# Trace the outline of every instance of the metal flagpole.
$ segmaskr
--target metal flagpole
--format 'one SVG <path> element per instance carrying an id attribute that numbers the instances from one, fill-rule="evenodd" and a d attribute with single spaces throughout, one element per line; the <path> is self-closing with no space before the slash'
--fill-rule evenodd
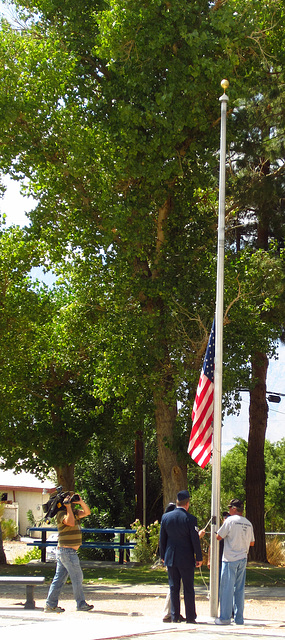
<path id="1" fill-rule="evenodd" d="M 219 527 L 220 519 L 220 488 L 221 466 L 221 433 L 222 411 L 222 375 L 223 353 L 223 342 L 224 266 L 225 222 L 225 177 L 226 155 L 226 122 L 228 97 L 225 93 L 226 88 L 230 85 L 228 81 L 224 79 L 221 83 L 224 93 L 219 99 L 221 103 L 220 161 L 219 192 L 218 235 L 217 272 L 216 309 L 215 336 L 215 362 L 214 385 L 213 454 L 212 463 L 212 487 L 211 510 L 211 543 L 210 566 L 210 614 L 213 618 L 218 616 L 219 568 L 219 543 L 216 538 L 216 532 Z"/>

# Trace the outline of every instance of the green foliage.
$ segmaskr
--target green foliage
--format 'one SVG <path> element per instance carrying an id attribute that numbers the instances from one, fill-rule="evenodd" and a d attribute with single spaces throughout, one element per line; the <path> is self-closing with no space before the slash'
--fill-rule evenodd
<path id="1" fill-rule="evenodd" d="M 133 555 L 136 561 L 145 564 L 152 563 L 155 559 L 158 553 L 160 529 L 160 525 L 157 521 L 147 526 L 142 525 L 139 519 L 137 519 L 131 524 L 131 528 L 136 529 L 135 533 L 130 535 L 130 540 L 136 540 L 136 545 L 132 552 Z"/>
<path id="2" fill-rule="evenodd" d="M 129 527 L 135 516 L 135 452 L 134 443 L 115 448 L 113 438 L 100 442 L 99 437 L 94 437 L 90 443 L 86 455 L 86 460 L 82 460 L 76 466 L 75 473 L 77 490 L 85 495 L 87 503 L 91 506 L 91 515 L 85 520 L 86 526 L 97 527 Z M 147 490 L 146 501 L 146 507 L 148 523 L 153 516 L 160 518 L 162 513 L 161 482 L 159 471 L 156 464 L 156 448 L 149 438 L 145 445 L 146 483 Z"/>
<path id="3" fill-rule="evenodd" d="M 3 256 L 14 256 L 1 280 L 3 309 L 0 351 L 2 378 L 0 397 L 2 411 L 0 426 L 6 464 L 44 472 L 51 466 L 73 465 L 85 452 L 87 444 L 95 433 L 100 442 L 109 437 L 120 447 L 134 441 L 134 422 L 146 417 L 152 437 L 155 422 L 162 444 L 158 451 L 160 468 L 171 470 L 171 464 L 184 464 L 191 407 L 201 364 L 204 340 L 214 312 L 219 125 L 218 85 L 224 74 L 230 78 L 231 112 L 229 116 L 229 140 L 233 153 L 232 172 L 253 138 L 258 143 L 259 133 L 251 125 L 264 120 L 269 101 L 243 119 L 248 96 L 267 95 L 274 103 L 274 126 L 280 132 L 282 123 L 276 121 L 278 102 L 272 94 L 276 77 L 280 94 L 283 83 L 281 47 L 282 2 L 248 2 L 241 0 L 214 3 L 183 0 L 149 2 L 118 0 L 78 3 L 53 0 L 15 0 L 22 17 L 29 17 L 24 28 L 17 30 L 3 22 L 0 38 L 1 169 L 17 179 L 25 179 L 27 193 L 33 194 L 39 203 L 30 215 L 32 223 L 27 235 L 31 257 L 38 249 L 47 266 L 52 262 L 61 280 L 52 292 L 32 288 L 24 261 L 15 269 L 22 239 L 9 237 Z M 237 197 L 229 203 L 225 299 L 230 311 L 225 332 L 225 391 L 230 391 L 249 376 L 249 358 L 255 345 L 272 354 L 282 318 L 283 275 L 281 262 L 261 253 L 241 255 L 233 246 L 234 231 L 244 224 L 252 238 L 252 225 L 247 225 L 248 210 L 268 187 L 253 163 L 255 176 L 247 190 L 243 171 L 232 183 Z M 273 131 L 250 158 L 270 149 L 277 174 L 281 147 Z M 280 185 L 273 177 L 269 191 L 281 217 Z M 203 490 L 197 494 L 197 508 L 204 520 Z M 105 523 L 111 514 L 101 506 L 96 517 Z M 175 418 L 178 399 L 183 405 L 179 418 Z M 167 410 L 170 417 L 165 429 Z"/>
<path id="4" fill-rule="evenodd" d="M 37 523 L 32 510 L 30 508 L 27 512 L 27 517 L 28 521 L 31 526 L 40 526 Z"/>
<path id="5" fill-rule="evenodd" d="M 285 474 L 284 464 L 285 456 L 285 440 L 284 437 L 281 441 L 274 443 L 266 441 L 265 448 L 265 467 L 266 471 L 265 500 L 265 517 L 266 529 L 269 531 L 284 531 L 285 524 L 284 509 L 284 502 L 283 498 L 285 489 L 285 482 L 284 478 Z"/>
<path id="6" fill-rule="evenodd" d="M 22 260 L 22 255 L 29 254 L 28 242 L 23 233 L 12 229 L 0 234 L 0 263 L 1 309 L 0 322 L 2 326 L 0 343 L 1 375 L 0 394 L 2 409 L 0 421 L 2 440 L 2 455 L 8 467 L 46 472 L 52 467 L 75 463 L 95 430 L 101 431 L 104 420 L 104 403 L 94 391 L 94 380 L 95 372 L 92 368 L 95 346 L 77 317 L 78 311 L 74 295 L 68 282 L 64 285 L 60 284 L 49 290 L 32 281 L 27 272 L 31 265 L 27 257 Z M 109 414 L 108 423 L 112 420 Z"/>
<path id="7" fill-rule="evenodd" d="M 2 535 L 3 540 L 12 540 L 16 537 L 18 533 L 16 524 L 15 523 L 12 519 L 1 519 L 1 523 Z"/>
<path id="8" fill-rule="evenodd" d="M 24 556 L 19 556 L 15 558 L 14 563 L 16 565 L 25 565 L 34 560 L 40 560 L 41 558 L 41 551 L 39 548 L 35 548 L 26 552 Z"/>
<path id="9" fill-rule="evenodd" d="M 266 474 L 265 497 L 265 525 L 266 531 L 283 531 L 285 526 L 283 496 L 284 490 L 284 481 L 285 439 L 275 443 L 265 440 L 265 470 Z M 220 511 L 225 510 L 233 497 L 239 497 L 246 505 L 246 491 L 245 487 L 247 454 L 247 442 L 241 438 L 236 438 L 236 445 L 221 458 L 221 496 Z M 202 469 L 190 464 L 188 471 L 188 485 L 191 493 L 190 510 L 197 518 L 199 528 L 203 528 L 211 515 L 211 468 Z"/>
<path id="10" fill-rule="evenodd" d="M 247 442 L 241 438 L 235 438 L 237 444 L 222 458 L 221 465 L 221 483 L 222 489 L 221 494 L 223 505 L 223 509 L 226 509 L 227 505 L 232 498 L 237 497 L 245 503 L 246 499 L 245 480 L 246 472 L 247 450 Z"/>
<path id="11" fill-rule="evenodd" d="M 88 449 L 94 453 L 86 462 L 82 461 L 76 467 L 76 486 L 78 491 L 86 496 L 86 501 L 91 507 L 91 515 L 85 519 L 86 526 L 97 527 L 113 527 L 117 526 L 128 527 L 133 518 L 134 510 L 134 483 L 133 456 L 128 456 L 126 452 L 109 451 L 107 447 L 104 451 L 100 446 L 96 452 L 96 445 Z"/>
<path id="12" fill-rule="evenodd" d="M 203 529 L 211 516 L 211 488 L 212 470 L 209 464 L 205 469 L 201 469 L 197 464 L 191 461 L 188 467 L 188 484 L 190 495 L 190 505 L 189 509 L 191 513 L 197 517 L 198 527 L 199 529 Z"/>

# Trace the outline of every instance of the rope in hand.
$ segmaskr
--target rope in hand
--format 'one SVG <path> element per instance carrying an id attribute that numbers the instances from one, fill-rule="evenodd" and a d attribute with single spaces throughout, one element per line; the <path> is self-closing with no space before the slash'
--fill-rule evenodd
<path id="1" fill-rule="evenodd" d="M 211 521 L 212 517 L 211 516 L 207 523 L 205 527 L 204 526 L 204 530 L 206 530 Z"/>
<path id="2" fill-rule="evenodd" d="M 206 582 L 202 573 L 202 567 L 199 567 L 200 575 L 202 579 L 202 581 L 207 590 L 207 599 L 211 598 L 210 597 L 210 590 L 209 586 Z M 212 519 L 212 517 L 210 517 L 210 518 L 203 529 L 206 531 L 206 530 Z"/>
<path id="3" fill-rule="evenodd" d="M 200 567 L 199 569 L 202 580 L 203 583 L 207 590 L 207 596 L 206 596 L 208 600 L 210 597 L 210 590 L 209 586 L 206 582 L 203 576 L 202 572 L 202 568 Z"/>

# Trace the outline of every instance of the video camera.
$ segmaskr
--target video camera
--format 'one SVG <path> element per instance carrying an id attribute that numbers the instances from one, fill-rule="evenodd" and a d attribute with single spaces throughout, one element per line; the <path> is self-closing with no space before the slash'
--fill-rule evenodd
<path id="1" fill-rule="evenodd" d="M 47 503 L 43 504 L 43 510 L 45 514 L 45 521 L 49 524 L 51 518 L 55 516 L 59 511 L 65 508 L 64 499 L 71 494 L 68 492 L 63 492 L 62 486 L 57 486 L 56 493 L 52 494 Z M 77 502 L 80 500 L 80 496 L 77 494 L 73 494 L 70 499 L 70 502 Z"/>

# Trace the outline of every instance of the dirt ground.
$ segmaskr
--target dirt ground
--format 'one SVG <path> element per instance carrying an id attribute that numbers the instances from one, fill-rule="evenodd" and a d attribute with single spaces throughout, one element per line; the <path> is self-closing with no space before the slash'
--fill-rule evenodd
<path id="1" fill-rule="evenodd" d="M 13 563 L 16 557 L 22 557 L 32 548 L 27 546 L 28 545 L 20 541 L 4 541 L 3 545 L 4 547 L 6 557 L 8 564 Z"/>
<path id="2" fill-rule="evenodd" d="M 163 617 L 164 602 L 168 587 L 147 586 L 143 585 L 121 587 L 101 584 L 97 580 L 95 584 L 87 584 L 84 588 L 86 595 L 86 601 L 94 603 L 94 611 L 103 616 L 110 615 L 127 615 Z M 245 618 L 250 619 L 274 621 L 285 624 L 285 597 L 278 597 L 278 589 L 276 591 L 277 597 L 269 599 L 264 598 L 260 587 L 260 595 L 257 600 L 246 596 L 245 605 Z M 6 541 L 4 546 L 7 562 L 12 564 L 17 556 L 23 556 L 30 548 L 24 542 Z M 209 601 L 205 593 L 201 595 L 196 593 L 196 600 L 197 616 L 210 616 Z M 2 607 L 4 605 L 3 598 L 10 601 L 24 598 L 24 589 L 17 591 L 14 586 L 6 587 L 5 594 L 1 587 L 0 594 Z M 75 609 L 71 585 L 67 584 L 64 589 L 60 603 L 66 610 L 71 612 Z M 48 586 L 36 587 L 36 599 L 37 607 L 44 607 Z M 184 614 L 184 606 L 182 602 L 181 613 Z"/>

